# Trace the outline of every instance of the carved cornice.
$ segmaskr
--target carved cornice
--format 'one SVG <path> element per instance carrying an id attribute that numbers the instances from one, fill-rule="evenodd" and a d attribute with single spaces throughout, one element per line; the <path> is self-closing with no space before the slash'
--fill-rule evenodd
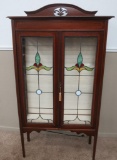
<path id="1" fill-rule="evenodd" d="M 24 12 L 28 15 L 26 16 L 95 16 L 95 15 L 97 11 L 87 11 L 77 6 L 69 4 L 63 4 L 59 3 L 61 4 L 53 4 L 45 6 L 37 10 L 33 11 L 26 11 Z"/>

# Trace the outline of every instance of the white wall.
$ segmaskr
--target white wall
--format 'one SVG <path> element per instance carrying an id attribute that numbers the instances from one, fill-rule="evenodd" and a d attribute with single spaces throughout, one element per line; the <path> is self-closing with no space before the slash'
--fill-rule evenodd
<path id="1" fill-rule="evenodd" d="M 73 4 L 78 6 L 86 10 L 97 11 L 99 12 L 95 15 L 104 15 L 115 16 L 115 18 L 111 19 L 109 22 L 109 28 L 107 46 L 107 51 L 117 51 L 117 44 L 116 46 L 117 38 L 117 30 L 116 32 L 117 26 L 117 6 L 117 1 L 115 0 L 108 1 L 106 0 L 77 0 L 79 1 L 73 0 L 63 0 L 65 1 L 61 0 L 48 0 L 44 1 L 34 0 L 2 0 L 0 6 L 0 50 L 12 49 L 12 40 L 11 27 L 10 20 L 7 18 L 5 17 L 10 16 L 25 16 L 24 10 L 25 11 L 30 11 L 35 10 L 46 5 L 54 3 L 66 3 Z"/>

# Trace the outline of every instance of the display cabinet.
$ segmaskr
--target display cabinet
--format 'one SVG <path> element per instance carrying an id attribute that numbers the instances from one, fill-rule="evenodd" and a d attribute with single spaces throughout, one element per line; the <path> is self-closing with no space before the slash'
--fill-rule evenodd
<path id="1" fill-rule="evenodd" d="M 25 158 L 24 140 L 23 133 L 27 133 L 28 140 L 30 141 L 30 133 L 33 131 L 60 130 L 76 132 L 78 134 L 82 133 L 89 136 L 89 141 L 91 144 L 91 137 L 94 136 L 93 155 L 93 160 L 95 159 L 95 155 L 98 131 L 99 120 L 101 99 L 103 77 L 106 45 L 107 32 L 108 20 L 113 16 L 95 16 L 96 11 L 86 11 L 76 6 L 68 4 L 52 4 L 35 11 L 25 12 L 28 16 L 16 17 L 9 17 L 12 21 L 13 44 L 15 69 L 16 82 L 17 94 L 18 108 L 20 127 L 21 139 L 23 155 Z"/>

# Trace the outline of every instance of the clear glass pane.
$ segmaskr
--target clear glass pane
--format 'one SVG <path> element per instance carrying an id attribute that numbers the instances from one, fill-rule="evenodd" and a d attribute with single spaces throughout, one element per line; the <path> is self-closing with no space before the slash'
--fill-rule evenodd
<path id="1" fill-rule="evenodd" d="M 77 102 L 76 104 L 77 100 L 77 96 L 75 94 L 71 93 L 65 93 L 64 96 L 64 109 L 77 109 Z"/>
<path id="2" fill-rule="evenodd" d="M 65 94 L 64 99 L 64 123 L 71 124 L 82 124 L 89 125 L 91 122 L 91 111 L 92 107 L 93 89 L 94 78 L 95 66 L 95 61 L 97 46 L 97 38 L 95 37 L 66 37 L 65 40 L 65 60 L 64 79 L 64 90 Z"/>
<path id="3" fill-rule="evenodd" d="M 37 90 L 38 86 L 38 75 L 32 75 L 34 76 L 30 75 L 26 75 L 27 87 L 27 91 L 30 92 L 35 92 Z"/>
<path id="4" fill-rule="evenodd" d="M 65 78 L 64 82 L 65 80 L 64 87 L 64 92 L 75 92 L 73 91 L 77 90 L 78 80 L 79 82 L 79 77 L 77 76 L 67 76 L 63 77 Z"/>
<path id="5" fill-rule="evenodd" d="M 45 93 L 41 94 L 40 98 L 41 96 L 40 103 L 41 108 L 53 108 L 53 93 Z"/>
<path id="6" fill-rule="evenodd" d="M 93 93 L 93 84 L 92 86 L 94 79 L 94 77 L 92 76 L 79 76 L 80 78 L 79 90 L 81 90 L 83 94 L 84 93 Z"/>
<path id="7" fill-rule="evenodd" d="M 92 105 L 92 102 L 93 94 L 81 94 L 83 95 L 79 96 L 79 103 L 78 108 L 81 109 L 91 109 Z"/>
<path id="8" fill-rule="evenodd" d="M 27 113 L 27 122 L 36 123 L 53 123 L 53 38 L 51 37 L 26 37 L 22 38 L 22 45 L 23 59 L 25 79 L 25 86 Z"/>

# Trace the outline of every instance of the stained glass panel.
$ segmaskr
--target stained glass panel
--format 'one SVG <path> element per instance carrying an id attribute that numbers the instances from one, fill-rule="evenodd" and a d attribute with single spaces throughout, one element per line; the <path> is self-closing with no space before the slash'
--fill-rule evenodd
<path id="1" fill-rule="evenodd" d="M 22 37 L 22 42 L 23 60 L 24 66 L 23 66 L 25 77 L 25 94 L 27 101 L 26 99 L 27 115 L 27 122 L 34 123 L 53 123 L 53 38 L 51 37 L 24 37 L 23 39 Z"/>
<path id="2" fill-rule="evenodd" d="M 92 108 L 93 88 L 94 79 L 95 65 L 95 61 L 97 46 L 97 38 L 95 37 L 66 37 L 65 40 L 65 60 L 64 79 L 64 116 L 63 120 L 65 124 L 83 124 L 88 125 L 86 124 L 91 124 L 91 112 Z"/>

